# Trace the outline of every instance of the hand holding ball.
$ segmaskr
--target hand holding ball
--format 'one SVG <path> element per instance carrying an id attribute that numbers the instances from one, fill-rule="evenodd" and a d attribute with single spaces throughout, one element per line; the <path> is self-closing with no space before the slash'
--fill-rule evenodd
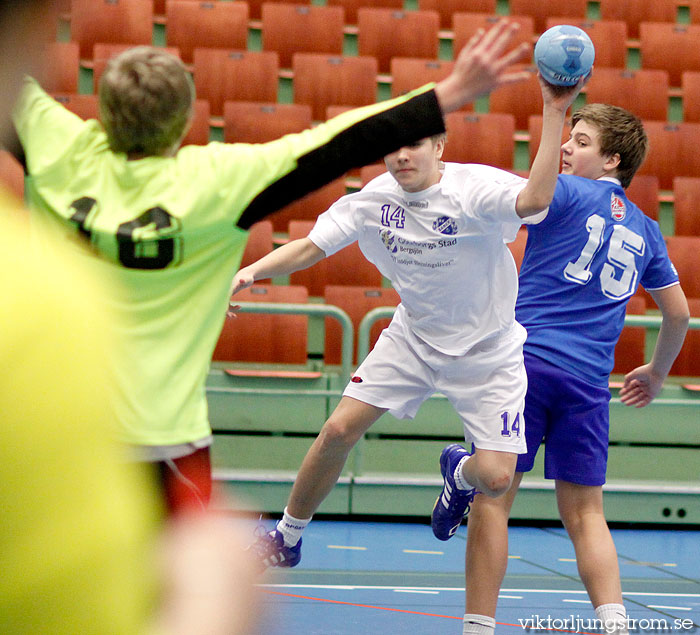
<path id="1" fill-rule="evenodd" d="M 535 62 L 542 77 L 550 84 L 561 86 L 571 86 L 577 83 L 579 79 L 589 73 L 593 65 L 595 54 L 594 46 L 589 36 L 580 28 L 570 25 L 558 25 L 547 30 L 540 36 L 535 46 L 534 53 Z"/>

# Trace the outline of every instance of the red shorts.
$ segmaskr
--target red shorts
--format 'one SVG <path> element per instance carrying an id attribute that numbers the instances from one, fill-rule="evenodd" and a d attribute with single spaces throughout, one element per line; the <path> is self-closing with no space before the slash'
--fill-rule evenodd
<path id="1" fill-rule="evenodd" d="M 174 459 L 157 462 L 158 474 L 163 492 L 168 513 L 172 515 L 185 511 L 202 511 L 207 508 L 211 497 L 212 483 L 210 457 L 210 447 L 204 447 L 191 454 Z"/>

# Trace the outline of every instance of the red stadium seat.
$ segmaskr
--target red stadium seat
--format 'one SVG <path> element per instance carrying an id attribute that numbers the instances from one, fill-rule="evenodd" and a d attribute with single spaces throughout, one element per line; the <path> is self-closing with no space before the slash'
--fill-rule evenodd
<path id="1" fill-rule="evenodd" d="M 345 179 L 341 177 L 296 201 L 291 203 L 269 216 L 276 232 L 284 232 L 291 221 L 304 220 L 314 223 L 318 216 L 329 208 L 333 203 L 346 194 Z"/>
<path id="2" fill-rule="evenodd" d="M 196 48 L 194 54 L 194 82 L 198 97 L 209 101 L 212 117 L 223 117 L 224 101 L 277 102 L 279 64 L 277 54 L 273 52 L 237 51 L 218 49 Z"/>
<path id="3" fill-rule="evenodd" d="M 397 306 L 400 301 L 398 293 L 392 288 L 349 286 L 351 285 L 337 285 L 324 287 L 324 300 L 326 304 L 339 307 L 347 313 L 352 321 L 355 335 L 354 342 L 353 363 L 359 363 L 357 347 L 358 328 L 365 315 L 371 310 L 379 307 L 390 306 Z M 340 364 L 342 348 L 342 329 L 340 323 L 332 318 L 325 318 L 325 335 L 324 358 L 326 364 Z M 375 322 L 370 331 L 370 350 L 374 345 L 382 330 L 388 326 L 390 319 L 382 319 Z"/>
<path id="4" fill-rule="evenodd" d="M 644 124 L 649 140 L 649 152 L 644 162 L 640 168 L 638 173 L 656 175 L 659 179 L 659 184 L 662 189 L 673 189 L 673 178 L 677 176 L 700 176 L 700 155 L 697 150 L 700 139 L 700 123 L 669 123 L 662 121 L 653 121 L 645 120 Z"/>
<path id="5" fill-rule="evenodd" d="M 300 132 L 311 127 L 312 123 L 312 111 L 310 106 L 299 104 L 268 103 L 227 101 L 224 105 L 224 141 L 228 143 L 240 142 L 245 143 L 263 143 L 277 139 L 287 134 Z"/>
<path id="6" fill-rule="evenodd" d="M 504 17 L 500 15 L 490 15 L 482 13 L 475 13 L 468 12 L 453 14 L 453 31 L 454 35 L 453 48 L 456 54 L 464 47 L 475 33 L 480 29 L 488 30 Z M 534 36 L 534 18 L 524 15 L 515 15 L 512 11 L 508 18 L 519 24 L 520 28 L 513 40 L 511 49 L 522 43 L 532 44 Z"/>
<path id="7" fill-rule="evenodd" d="M 684 71 L 681 76 L 681 90 L 683 109 L 683 120 L 689 122 L 700 122 L 700 71 Z"/>
<path id="8" fill-rule="evenodd" d="M 514 138 L 515 128 L 515 119 L 513 115 L 504 113 L 492 113 L 482 114 L 457 112 L 448 114 L 445 119 L 448 139 L 443 156 L 443 160 L 465 163 L 481 163 L 505 169 L 512 169 L 514 156 L 515 144 Z"/>
<path id="9" fill-rule="evenodd" d="M 272 3 L 263 5 L 262 12 L 262 50 L 276 51 L 279 55 L 280 65 L 284 68 L 291 68 L 293 54 L 303 52 L 330 54 L 339 56 L 343 54 L 344 28 L 344 13 L 341 7 L 295 5 L 291 4 Z"/>
<path id="10" fill-rule="evenodd" d="M 581 20 L 585 19 L 587 10 L 587 0 L 509 0 L 509 12 L 514 15 L 531 16 L 534 21 L 534 28 L 536 33 L 541 33 L 547 29 L 546 21 L 549 16 L 559 16 L 568 18 L 570 20 Z"/>
<path id="11" fill-rule="evenodd" d="M 497 4 L 496 0 L 418 0 L 418 8 L 421 10 L 430 10 L 437 11 L 440 16 L 440 28 L 447 30 L 452 28 L 453 15 L 460 12 L 469 12 L 491 14 L 495 14 L 497 9 Z"/>
<path id="12" fill-rule="evenodd" d="M 700 236 L 667 236 L 666 241 L 669 256 L 677 270 L 680 282 L 687 298 L 700 298 L 700 276 L 698 276 L 698 256 L 700 253 Z"/>
<path id="13" fill-rule="evenodd" d="M 360 106 L 372 104 L 376 101 L 377 81 L 377 60 L 370 56 L 359 56 L 347 57 L 308 53 L 298 53 L 293 56 L 293 81 L 294 103 L 311 105 L 313 120 L 324 120 L 327 107 L 331 105 L 348 106 Z"/>
<path id="14" fill-rule="evenodd" d="M 389 73 L 392 57 L 411 57 L 437 59 L 439 42 L 439 14 L 434 11 L 400 11 L 378 8 L 361 8 L 358 12 L 358 55 L 373 56 L 377 59 L 380 73 Z"/>
<path id="15" fill-rule="evenodd" d="M 678 1 L 674 0 L 656 0 L 652 1 L 646 0 L 600 0 L 600 16 L 602 20 L 623 20 L 627 25 L 629 37 L 635 39 L 640 37 L 640 23 L 645 22 L 676 22 Z"/>
<path id="16" fill-rule="evenodd" d="M 311 0 L 245 0 L 249 7 L 249 16 L 250 20 L 260 20 L 262 16 L 262 5 L 270 3 L 278 3 L 282 2 L 286 4 L 307 5 L 311 5 Z"/>
<path id="17" fill-rule="evenodd" d="M 358 10 L 362 8 L 387 8 L 397 10 L 401 10 L 404 4 L 403 0 L 326 0 L 327 6 L 338 6 L 343 8 L 345 13 L 345 23 L 349 25 L 357 25 L 358 19 Z"/>
<path id="18" fill-rule="evenodd" d="M 290 274 L 290 284 L 306 286 L 311 296 L 323 296 L 324 288 L 330 285 L 348 285 L 372 287 L 380 287 L 382 282 L 382 276 L 376 268 L 363 255 L 356 242 L 329 257 L 325 258 L 310 268 Z M 289 225 L 289 240 L 293 240 L 306 237 L 314 225 L 314 221 L 292 221 Z"/>
<path id="19" fill-rule="evenodd" d="M 454 67 L 454 61 L 429 59 L 394 57 L 391 61 L 390 72 L 392 80 L 391 87 L 391 93 L 393 97 L 404 94 L 431 82 L 437 82 L 448 76 Z M 474 107 L 473 103 L 468 103 L 459 110 L 472 111 Z"/>
<path id="20" fill-rule="evenodd" d="M 45 56 L 45 62 L 40 78 L 42 87 L 48 92 L 54 92 L 77 93 L 80 67 L 79 52 L 79 46 L 77 42 L 53 42 L 48 44 Z"/>
<path id="21" fill-rule="evenodd" d="M 640 26 L 640 45 L 641 67 L 645 69 L 655 69 L 666 70 L 669 74 L 670 85 L 674 87 L 681 86 L 682 73 L 686 71 L 700 71 L 700 25 L 694 25 L 653 22 L 643 22 Z"/>
<path id="22" fill-rule="evenodd" d="M 700 207 L 697 205 L 700 200 L 700 178 L 684 177 L 676 177 L 673 181 L 674 205 L 673 203 L 674 217 L 674 235 L 679 236 L 700 236 Z"/>
<path id="23" fill-rule="evenodd" d="M 271 221 L 267 220 L 262 220 L 250 226 L 248 239 L 241 263 L 240 268 L 245 267 L 257 261 L 269 253 L 273 250 L 273 226 Z"/>
<path id="24" fill-rule="evenodd" d="M 107 43 L 122 43 L 136 45 L 151 45 L 153 36 L 153 0 L 121 0 L 117 2 L 110 0 L 72 0 L 71 11 L 71 40 L 79 43 L 81 59 L 93 59 L 93 45 L 98 42 Z"/>
<path id="25" fill-rule="evenodd" d="M 612 371 L 613 374 L 625 374 L 645 363 L 646 328 L 642 327 L 638 327 L 624 326 L 615 348 L 615 356 L 614 367 Z M 645 314 L 646 306 L 644 299 L 638 296 L 634 296 L 629 299 L 626 308 L 627 315 L 640 314 Z"/>
<path id="26" fill-rule="evenodd" d="M 514 115 L 516 129 L 521 130 L 527 129 L 529 116 L 541 114 L 543 105 L 540 85 L 536 75 L 535 67 L 528 65 L 517 65 L 512 69 L 530 71 L 530 78 L 526 81 L 504 86 L 492 92 L 489 96 L 489 113 L 508 113 Z"/>
<path id="27" fill-rule="evenodd" d="M 694 329 L 689 329 L 687 333 L 683 346 L 670 371 L 670 375 L 679 376 L 691 376 L 696 377 L 700 376 L 700 330 Z M 696 298 L 689 298 L 688 303 L 691 317 L 696 318 L 700 318 L 700 299 Z"/>
<path id="28" fill-rule="evenodd" d="M 168 0 L 166 7 L 166 41 L 168 46 L 178 47 L 184 63 L 192 63 L 195 48 L 246 49 L 248 34 L 248 6 L 246 2 L 194 2 L 190 0 Z"/>
<path id="29" fill-rule="evenodd" d="M 626 191 L 627 198 L 635 203 L 645 214 L 654 220 L 658 221 L 660 204 L 659 199 L 659 179 L 654 175 L 646 175 L 636 174 L 632 180 Z"/>
<path id="30" fill-rule="evenodd" d="M 599 68 L 596 59 L 596 68 L 591 78 L 585 87 L 587 103 L 606 103 L 622 107 L 633 112 L 637 116 L 642 119 L 661 120 L 665 121 L 668 116 L 668 104 L 669 77 L 667 72 L 663 70 L 632 70 L 608 68 Z"/>
<path id="31" fill-rule="evenodd" d="M 303 315 L 257 314 L 240 313 L 235 317 L 226 317 L 219 339 L 213 354 L 213 361 L 269 363 L 286 364 L 304 364 L 307 360 L 308 317 Z M 302 304 L 308 301 L 308 293 L 304 287 L 265 284 L 252 286 L 237 293 L 232 299 L 236 302 L 269 302 Z"/>
<path id="32" fill-rule="evenodd" d="M 192 121 L 189 129 L 181 145 L 207 145 L 210 140 L 210 107 L 208 101 L 200 99 L 196 99 L 194 104 Z"/>

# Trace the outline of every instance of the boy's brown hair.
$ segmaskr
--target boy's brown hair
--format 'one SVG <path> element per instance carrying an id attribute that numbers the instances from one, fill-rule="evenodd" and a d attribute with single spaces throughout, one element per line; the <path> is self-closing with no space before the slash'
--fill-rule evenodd
<path id="1" fill-rule="evenodd" d="M 192 80 L 182 62 L 168 53 L 150 47 L 142 46 L 127 50 L 110 61 L 100 80 L 98 89 L 100 116 L 112 151 L 147 156 L 158 156 L 173 148 L 183 137 L 191 116 L 195 94 Z"/>
<path id="2" fill-rule="evenodd" d="M 597 128 L 599 135 L 600 152 L 602 156 L 611 156 L 619 153 L 620 159 L 616 175 L 624 189 L 628 187 L 633 177 L 643 162 L 648 150 L 648 139 L 641 120 L 632 113 L 620 107 L 599 103 L 594 103 L 585 105 L 573 113 L 571 121 L 572 129 L 580 119 Z"/>

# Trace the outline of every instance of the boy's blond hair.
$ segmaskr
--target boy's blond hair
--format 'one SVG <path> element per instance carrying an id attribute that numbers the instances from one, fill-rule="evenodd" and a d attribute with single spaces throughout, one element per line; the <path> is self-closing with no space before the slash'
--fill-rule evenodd
<path id="1" fill-rule="evenodd" d="M 620 107 L 599 103 L 585 104 L 572 115 L 571 123 L 572 129 L 580 119 L 593 126 L 598 130 L 599 136 L 600 152 L 602 156 L 611 156 L 619 153 L 620 162 L 617 168 L 616 175 L 624 189 L 628 187 L 634 175 L 641 165 L 648 150 L 648 139 L 641 120 L 632 113 Z"/>
<path id="2" fill-rule="evenodd" d="M 174 148 L 184 135 L 191 115 L 195 96 L 194 87 L 189 74 L 181 61 L 168 53 L 150 47 L 142 46 L 127 50 L 110 61 L 100 80 L 98 89 L 100 116 L 112 151 L 147 156 L 158 156 Z"/>

